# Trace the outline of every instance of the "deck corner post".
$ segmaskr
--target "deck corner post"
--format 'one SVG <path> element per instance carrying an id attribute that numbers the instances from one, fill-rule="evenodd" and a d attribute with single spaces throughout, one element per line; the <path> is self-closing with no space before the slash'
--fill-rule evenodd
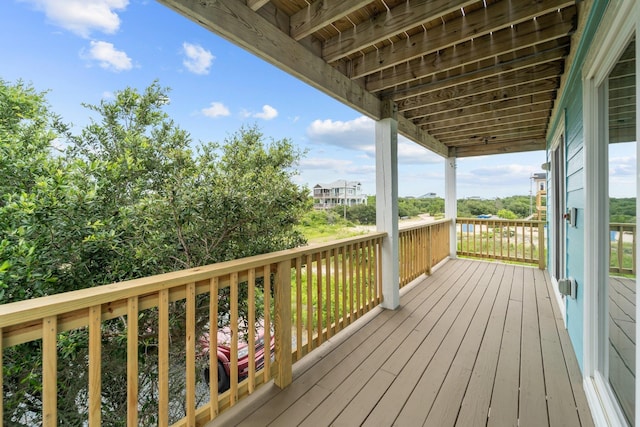
<path id="1" fill-rule="evenodd" d="M 278 263 L 275 281 L 275 356 L 277 367 L 277 374 L 274 379 L 275 385 L 282 389 L 291 384 L 292 380 L 292 364 L 291 341 L 292 328 L 291 315 L 291 260 L 287 259 Z"/>
<path id="2" fill-rule="evenodd" d="M 432 226 L 427 227 L 427 267 L 425 273 L 425 274 L 430 275 L 432 274 L 433 260 L 433 251 L 432 238 L 433 240 Z"/>
<path id="3" fill-rule="evenodd" d="M 456 229 L 457 206 L 456 183 L 456 156 L 445 158 L 445 217 L 450 218 L 451 222 L 450 227 L 449 256 L 453 259 L 457 258 L 457 236 Z"/>
<path id="4" fill-rule="evenodd" d="M 545 223 L 541 221 L 538 225 L 538 239 L 539 253 L 538 255 L 539 269 L 543 271 L 546 267 L 546 252 L 545 229 Z"/>
<path id="5" fill-rule="evenodd" d="M 383 238 L 381 254 L 382 260 L 381 266 L 382 294 L 383 299 L 381 306 L 386 309 L 396 309 L 399 305 L 399 240 L 398 217 L 398 164 L 397 160 L 398 124 L 396 115 L 397 107 L 390 102 L 384 110 L 384 118 L 376 122 L 375 129 L 376 179 L 376 222 L 377 230 L 388 234 Z"/>

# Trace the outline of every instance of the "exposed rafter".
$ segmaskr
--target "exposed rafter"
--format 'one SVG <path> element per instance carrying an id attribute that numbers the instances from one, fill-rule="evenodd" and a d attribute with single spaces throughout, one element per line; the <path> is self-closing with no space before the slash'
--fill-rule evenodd
<path id="1" fill-rule="evenodd" d="M 473 41 L 460 44 L 409 62 L 368 76 L 366 80 L 366 88 L 370 91 L 375 92 L 439 72 L 480 61 L 520 49 L 551 41 L 557 41 L 568 36 L 573 27 L 573 23 L 571 19 L 572 12 L 569 8 L 561 12 L 556 12 L 537 19 L 536 22 L 530 21 L 513 28 L 503 29 L 491 35 L 481 37 Z M 514 43 L 517 38 L 518 43 Z"/>
<path id="2" fill-rule="evenodd" d="M 555 42 L 539 45 L 534 48 L 530 47 L 497 57 L 467 65 L 419 79 L 408 84 L 397 86 L 392 89 L 379 93 L 384 100 L 390 97 L 396 102 L 425 93 L 441 90 L 447 90 L 458 85 L 472 83 L 483 84 L 480 80 L 497 76 L 513 71 L 523 70 L 552 62 L 561 64 L 568 51 L 569 45 L 558 46 Z M 547 48 L 546 44 L 550 46 L 549 50 L 543 50 Z"/>
<path id="3" fill-rule="evenodd" d="M 521 85 L 523 81 L 533 84 L 539 81 L 557 77 L 558 74 L 561 70 L 561 65 L 556 63 L 507 73 L 500 76 L 494 76 L 485 79 L 480 82 L 472 82 L 455 86 L 446 91 L 440 90 L 436 90 L 425 93 L 416 97 L 406 99 L 398 103 L 398 107 L 399 111 L 406 111 L 423 108 L 424 105 L 430 105 L 462 98 L 466 98 L 496 91 L 503 91 L 512 87 Z M 407 117 L 410 117 L 410 113 L 408 113 Z M 553 90 L 553 87 L 548 90 Z"/>
<path id="4" fill-rule="evenodd" d="M 393 101 L 399 134 L 443 156 L 470 156 L 544 149 L 545 142 L 567 57 L 573 55 L 571 45 L 584 22 L 577 14 L 584 8 L 576 0 L 293 0 L 158 0 L 204 26 L 372 119 L 380 119 Z M 624 121 L 627 101 L 624 88 L 629 85 L 622 70 L 619 79 L 611 83 L 612 117 Z"/>
<path id="5" fill-rule="evenodd" d="M 477 2 L 477 0 L 409 0 L 386 13 L 382 13 L 358 25 L 351 31 L 340 34 L 325 42 L 323 48 L 323 58 L 328 62 L 333 62 L 359 51 L 366 47 L 387 39 L 391 36 L 407 31 L 424 23 L 451 12 L 460 10 L 466 6 Z"/>
<path id="6" fill-rule="evenodd" d="M 419 33 L 397 43 L 391 44 L 361 56 L 356 56 L 351 62 L 352 78 L 359 78 L 431 53 L 504 29 L 560 9 L 570 5 L 572 1 L 562 0 L 547 0 L 539 2 L 527 2 L 513 4 L 509 2 L 501 2 L 492 4 L 485 9 L 479 9 L 460 18 L 449 22 L 443 27 Z"/>
<path id="7" fill-rule="evenodd" d="M 531 151 L 544 150 L 546 147 L 546 138 L 539 138 L 524 140 L 517 138 L 497 143 L 478 144 L 462 147 L 455 147 L 456 157 L 470 157 L 484 155 L 504 154 Z"/>
<path id="8" fill-rule="evenodd" d="M 370 0 L 351 0 L 347 1 L 341 0 L 316 0 L 290 17 L 290 34 L 295 40 L 299 40 L 328 25 L 335 21 L 344 17 L 372 1 Z"/>
<path id="9" fill-rule="evenodd" d="M 247 0 L 247 6 L 253 10 L 254 11 L 255 11 L 261 8 L 269 2 L 269 0 Z"/>

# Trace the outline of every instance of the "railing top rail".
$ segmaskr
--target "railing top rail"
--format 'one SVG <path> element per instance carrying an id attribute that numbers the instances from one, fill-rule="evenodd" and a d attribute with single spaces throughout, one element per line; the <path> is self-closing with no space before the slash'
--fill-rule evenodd
<path id="1" fill-rule="evenodd" d="M 410 230 L 423 228 L 435 225 L 451 222 L 453 220 L 450 218 L 442 218 L 444 219 L 437 220 L 430 222 L 404 226 L 399 228 L 399 231 L 408 231 Z"/>
<path id="2" fill-rule="evenodd" d="M 125 299 L 131 297 L 145 295 L 185 284 L 198 282 L 216 277 L 222 277 L 234 272 L 256 268 L 286 260 L 313 254 L 345 245 L 358 243 L 386 236 L 386 232 L 376 232 L 361 236 L 342 239 L 325 244 L 317 244 L 260 255 L 183 270 L 114 283 L 32 299 L 5 304 L 0 304 L 0 328 L 32 321 L 65 313 Z"/>
<path id="3" fill-rule="evenodd" d="M 455 221 L 463 221 L 486 222 L 494 222 L 509 223 L 513 224 L 517 223 L 520 224 L 524 223 L 537 224 L 545 224 L 547 221 L 539 220 L 516 219 L 488 218 L 475 218 L 461 217 L 457 217 Z"/>
<path id="4" fill-rule="evenodd" d="M 636 224 L 634 223 L 609 223 L 610 227 L 614 227 L 635 228 L 636 226 Z"/>

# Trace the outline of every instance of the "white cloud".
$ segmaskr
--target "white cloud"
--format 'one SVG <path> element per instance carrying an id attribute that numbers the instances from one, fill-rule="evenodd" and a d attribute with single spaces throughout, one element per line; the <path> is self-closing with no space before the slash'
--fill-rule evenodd
<path id="1" fill-rule="evenodd" d="M 470 171 L 471 175 L 481 179 L 485 178 L 493 180 L 497 177 L 501 177 L 524 178 L 529 179 L 534 172 L 538 172 L 539 168 L 533 165 L 511 164 L 502 164 L 504 165 L 487 166 L 473 169 Z"/>
<path id="2" fill-rule="evenodd" d="M 371 158 L 375 157 L 375 122 L 364 116 L 362 116 L 350 121 L 314 120 L 306 131 L 312 143 L 338 146 L 344 148 L 363 152 L 366 156 Z M 400 135 L 398 141 L 398 161 L 402 164 L 434 164 L 442 161 L 441 157 Z"/>
<path id="3" fill-rule="evenodd" d="M 185 42 L 183 44 L 183 53 L 185 57 L 183 60 L 183 65 L 190 71 L 195 74 L 204 75 L 209 73 L 213 61 L 215 57 L 211 52 L 198 45 Z"/>
<path id="4" fill-rule="evenodd" d="M 88 38 L 92 31 L 98 31 L 109 34 L 115 33 L 120 28 L 120 19 L 116 11 L 124 10 L 128 4 L 129 0 L 22 0 L 33 5 L 39 10 L 43 11 L 48 19 L 53 23 L 82 37 Z"/>
<path id="5" fill-rule="evenodd" d="M 300 167 L 306 170 L 312 170 L 331 171 L 339 173 L 344 173 L 348 170 L 351 171 L 353 167 L 353 163 L 351 160 L 330 158 L 321 158 L 317 157 L 315 158 L 309 158 L 301 159 L 299 163 Z"/>
<path id="6" fill-rule="evenodd" d="M 516 195 L 529 195 L 533 190 L 531 177 L 533 173 L 543 172 L 540 165 L 546 161 L 546 151 L 532 151 L 528 152 L 490 155 L 472 157 L 465 157 L 457 159 L 456 171 L 457 179 L 457 198 L 464 198 L 474 196 L 489 199 L 497 197 L 504 197 Z"/>
<path id="7" fill-rule="evenodd" d="M 630 156 L 610 157 L 609 162 L 609 172 L 610 176 L 628 176 L 635 177 L 636 171 L 636 157 L 632 155 Z"/>
<path id="8" fill-rule="evenodd" d="M 223 103 L 219 102 L 212 102 L 208 108 L 203 108 L 201 111 L 205 116 L 213 118 L 221 117 L 230 115 L 230 111 Z"/>
<path id="9" fill-rule="evenodd" d="M 330 119 L 313 121 L 307 129 L 307 134 L 313 144 L 321 144 L 338 146 L 343 148 L 367 152 L 371 155 L 374 154 L 375 122 L 364 115 L 353 120 L 347 121 L 334 121 Z"/>
<path id="10" fill-rule="evenodd" d="M 244 109 L 239 114 L 244 118 L 258 118 L 266 120 L 271 120 L 278 116 L 278 111 L 270 105 L 264 105 L 261 112 L 255 113 L 257 112 L 252 112 L 248 110 Z"/>
<path id="11" fill-rule="evenodd" d="M 117 72 L 129 70 L 133 67 L 132 61 L 124 51 L 117 50 L 112 43 L 101 41 L 91 41 L 89 52 L 84 55 L 87 59 L 97 61 L 100 67 L 108 70 Z"/>
<path id="12" fill-rule="evenodd" d="M 398 143 L 398 163 L 403 164 L 440 164 L 444 165 L 442 157 L 415 143 L 402 136 L 399 136 Z"/>
<path id="13" fill-rule="evenodd" d="M 264 105 L 262 109 L 262 112 L 254 114 L 253 116 L 257 118 L 260 118 L 265 120 L 269 120 L 273 119 L 278 116 L 278 112 L 276 109 L 269 105 Z"/>

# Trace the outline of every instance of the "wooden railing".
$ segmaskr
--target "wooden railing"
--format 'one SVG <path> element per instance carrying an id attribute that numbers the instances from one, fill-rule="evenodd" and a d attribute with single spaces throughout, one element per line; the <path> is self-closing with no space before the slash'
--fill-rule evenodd
<path id="1" fill-rule="evenodd" d="M 87 363 L 81 358 L 75 361 L 77 370 L 86 370 L 87 383 L 83 391 L 71 398 L 71 402 L 87 401 L 85 423 L 91 426 L 106 425 L 103 392 L 112 385 L 106 384 L 103 360 L 110 354 L 103 354 L 110 339 L 119 339 L 119 351 L 126 345 L 126 370 L 123 374 L 126 386 L 126 416 L 128 425 L 202 425 L 273 377 L 278 386 L 286 386 L 291 380 L 293 363 L 381 302 L 381 243 L 385 233 L 372 233 L 365 236 L 274 253 L 4 305 L 0 305 L 0 359 L 20 345 L 32 345 L 39 351 L 41 367 L 32 367 L 28 375 L 41 376 L 42 389 L 34 392 L 42 396 L 41 414 L 29 413 L 30 420 L 41 420 L 45 427 L 59 424 L 59 364 L 61 340 L 68 334 L 86 334 Z M 257 371 L 254 345 L 248 345 L 249 372 L 246 379 L 238 379 L 238 360 L 239 336 L 244 336 L 247 343 L 255 342 L 256 332 L 252 326 L 243 333 L 239 325 L 258 325 L 268 335 L 271 330 L 275 338 L 274 358 L 265 357 L 263 367 Z M 218 359 L 203 351 L 203 336 L 218 337 L 218 325 L 226 324 L 231 337 L 229 390 L 218 394 Z M 152 396 L 150 403 L 154 412 L 150 415 L 140 403 L 141 396 Z M 145 371 L 158 377 L 149 382 L 140 381 Z M 199 372 L 209 367 L 208 387 Z M 179 379 L 184 383 L 177 391 L 170 387 Z M 4 415 L 0 400 L 0 427 Z M 0 369 L 0 390 L 5 379 Z M 153 350 L 141 355 L 141 348 Z M 242 319 L 243 308 L 248 317 Z"/>
<path id="2" fill-rule="evenodd" d="M 271 379 L 282 388 L 291 382 L 292 364 L 382 302 L 381 247 L 385 233 L 372 233 L 364 236 L 284 251 L 4 305 L 0 305 L 0 358 L 25 345 L 35 348 L 37 362 L 26 374 L 41 380 L 42 388 L 33 392 L 42 396 L 39 413 L 31 412 L 28 419 L 48 427 L 63 423 L 61 402 L 86 402 L 86 415 L 80 424 L 95 426 L 110 423 L 105 403 L 105 393 L 116 387 L 126 399 L 120 421 L 127 419 L 127 425 L 191 426 L 204 424 Z M 417 277 L 448 256 L 450 219 L 403 229 L 400 233 L 400 286 Z M 59 387 L 65 363 L 63 352 L 69 336 L 84 336 L 82 355 L 73 363 L 86 383 L 70 397 Z M 229 375 L 218 369 L 218 357 L 213 355 L 219 331 L 229 336 Z M 247 345 L 248 370 L 246 376 L 239 373 L 238 352 L 243 343 L 255 343 L 260 337 L 264 333 L 265 357 L 260 358 L 254 345 Z M 115 348 L 120 352 L 125 349 L 117 386 L 108 381 L 119 374 L 106 372 L 105 360 Z M 0 369 L 0 389 L 5 381 L 15 384 L 15 366 L 5 379 Z M 228 382 L 226 391 L 218 393 L 219 371 Z M 5 414 L 0 400 L 0 427 Z M 273 348 L 269 351 L 269 333 L 273 338 Z"/>
<path id="3" fill-rule="evenodd" d="M 382 301 L 381 264 L 381 246 L 383 234 L 377 233 L 366 237 L 346 239 L 304 250 L 297 256 L 291 259 L 292 267 L 292 279 L 289 283 L 292 294 L 291 300 L 292 314 L 288 317 L 293 336 L 292 359 L 297 361 L 377 305 Z"/>
<path id="4" fill-rule="evenodd" d="M 630 275 L 636 275 L 636 225 L 625 223 L 610 223 L 610 273 Z"/>
<path id="5" fill-rule="evenodd" d="M 443 219 L 432 223 L 402 228 L 399 232 L 400 286 L 401 288 L 421 275 L 431 273 L 431 268 L 441 261 L 448 257 L 450 248 L 449 244 L 451 221 L 450 219 Z"/>
<path id="6" fill-rule="evenodd" d="M 538 265 L 541 270 L 545 268 L 545 221 L 463 218 L 456 218 L 457 238 L 457 255 L 534 264 Z"/>

